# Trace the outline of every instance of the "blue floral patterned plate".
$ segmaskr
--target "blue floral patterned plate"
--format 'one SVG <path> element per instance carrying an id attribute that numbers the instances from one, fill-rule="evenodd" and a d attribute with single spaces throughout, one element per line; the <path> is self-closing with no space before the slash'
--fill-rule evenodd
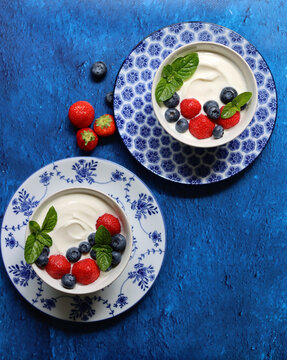
<path id="1" fill-rule="evenodd" d="M 163 218 L 158 204 L 148 188 L 140 179 L 128 170 L 119 165 L 109 161 L 90 157 L 79 157 L 61 160 L 46 166 L 35 173 L 24 182 L 15 193 L 6 211 L 3 221 L 1 236 L 1 250 L 5 267 L 12 282 L 23 297 L 36 308 L 56 318 L 78 322 L 103 320 L 116 316 L 136 304 L 147 292 L 153 284 L 160 270 L 165 251 L 165 228 Z M 128 265 L 119 278 L 109 286 L 89 296 L 73 296 L 54 290 L 40 280 L 30 266 L 25 263 L 24 257 L 25 231 L 30 217 L 37 206 L 47 197 L 60 190 L 84 186 L 104 192 L 115 200 L 125 212 L 131 224 L 133 235 L 133 249 Z"/>
<path id="2" fill-rule="evenodd" d="M 277 100 L 275 84 L 268 66 L 255 47 L 240 35 L 229 29 L 215 24 L 200 22 L 188 22 L 176 24 L 166 27 L 151 34 L 136 46 L 124 62 L 117 76 L 114 93 L 114 109 L 117 126 L 124 143 L 133 156 L 145 167 L 161 177 L 177 182 L 187 184 L 205 184 L 220 181 L 228 178 L 243 170 L 255 160 L 265 147 L 274 127 L 277 110 Z M 153 79 L 157 69 L 165 58 L 174 50 L 183 45 L 198 41 L 210 41 L 217 42 L 231 48 L 240 54 L 247 61 L 255 76 L 258 87 L 258 105 L 256 113 L 246 130 L 237 138 L 223 146 L 205 149 L 192 147 L 182 144 L 170 136 L 160 125 L 154 114 L 151 99 L 151 91 Z"/>

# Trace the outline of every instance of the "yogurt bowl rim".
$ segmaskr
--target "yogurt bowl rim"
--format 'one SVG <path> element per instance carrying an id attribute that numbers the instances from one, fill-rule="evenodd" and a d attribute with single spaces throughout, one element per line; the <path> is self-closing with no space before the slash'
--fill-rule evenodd
<path id="1" fill-rule="evenodd" d="M 243 132 L 249 124 L 254 116 L 257 107 L 258 89 L 256 80 L 253 72 L 244 58 L 234 50 L 222 44 L 209 41 L 198 41 L 181 46 L 169 54 L 163 61 L 155 73 L 153 80 L 151 93 L 152 97 L 152 104 L 154 111 L 154 113 L 160 124 L 167 133 L 175 139 L 186 145 L 202 148 L 207 148 L 221 146 L 233 140 Z M 165 120 L 164 115 L 160 112 L 161 109 L 155 98 L 155 92 L 156 86 L 161 76 L 162 69 L 165 65 L 169 64 L 178 57 L 188 54 L 190 48 L 190 52 L 195 52 L 199 51 L 212 52 L 227 57 L 222 52 L 227 52 L 230 54 L 229 61 L 233 57 L 243 64 L 246 76 L 249 78 L 253 88 L 247 90 L 252 92 L 252 97 L 248 105 L 248 112 L 245 117 L 245 121 L 240 120 L 238 124 L 232 128 L 225 130 L 225 135 L 219 139 L 215 139 L 212 137 L 205 139 L 198 139 L 194 137 L 187 131 L 191 135 L 188 140 L 182 138 L 182 134 L 173 131 L 170 124 Z M 226 136 L 226 132 L 233 135 Z M 233 63 L 238 67 L 237 62 Z M 198 49 L 198 47 L 202 47 L 204 49 Z M 211 49 L 207 49 L 209 45 Z M 240 127 L 235 127 L 240 124 Z"/>
<path id="2" fill-rule="evenodd" d="M 61 292 L 72 295 L 85 295 L 96 292 L 112 284 L 122 273 L 125 269 L 129 261 L 132 250 L 132 232 L 130 223 L 125 213 L 113 198 L 105 193 L 97 189 L 91 189 L 90 187 L 80 186 L 79 187 L 75 186 L 68 189 L 62 189 L 54 192 L 49 196 L 43 200 L 41 202 L 32 214 L 29 220 L 33 220 L 36 214 L 50 202 L 63 195 L 74 193 L 80 193 L 91 194 L 98 197 L 108 203 L 119 216 L 121 221 L 122 231 L 125 227 L 126 247 L 123 253 L 124 255 L 119 265 L 118 265 L 108 272 L 104 272 L 107 276 L 103 286 L 98 284 L 96 279 L 92 284 L 86 285 L 76 284 L 76 287 L 72 289 L 66 289 L 61 284 L 61 279 L 54 279 L 43 269 L 39 268 L 35 263 L 31 264 L 32 268 L 42 281 L 50 287 Z M 25 231 L 25 242 L 30 232 L 28 224 Z M 87 239 L 83 239 L 82 241 L 87 241 Z M 55 255 L 57 254 L 51 254 L 48 256 Z M 66 254 L 60 254 L 64 256 Z M 101 270 L 100 277 L 101 276 L 102 272 Z M 108 275 L 113 275 L 112 277 Z"/>

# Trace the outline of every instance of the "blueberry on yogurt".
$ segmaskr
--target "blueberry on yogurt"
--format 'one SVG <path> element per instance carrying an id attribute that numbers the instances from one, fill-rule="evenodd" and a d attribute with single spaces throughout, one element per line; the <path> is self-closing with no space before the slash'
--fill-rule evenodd
<path id="1" fill-rule="evenodd" d="M 180 99 L 179 95 L 175 92 L 172 96 L 172 97 L 168 99 L 163 102 L 166 107 L 170 108 L 174 108 L 179 104 L 180 100 Z"/>
<path id="2" fill-rule="evenodd" d="M 66 253 L 66 257 L 69 261 L 74 263 L 78 261 L 81 257 L 81 253 L 79 249 L 76 247 L 71 247 L 73 248 L 69 248 Z"/>
<path id="3" fill-rule="evenodd" d="M 166 110 L 165 114 L 165 118 L 167 122 L 172 123 L 176 122 L 179 118 L 180 116 L 180 112 L 175 108 L 170 108 Z"/>

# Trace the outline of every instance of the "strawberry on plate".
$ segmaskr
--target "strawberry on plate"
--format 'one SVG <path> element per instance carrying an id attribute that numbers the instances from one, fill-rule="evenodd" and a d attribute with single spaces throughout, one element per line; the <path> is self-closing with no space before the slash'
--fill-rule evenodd
<path id="1" fill-rule="evenodd" d="M 97 220 L 96 225 L 96 229 L 97 229 L 102 225 L 110 232 L 111 236 L 118 234 L 121 232 L 121 226 L 119 221 L 118 218 L 117 218 L 111 214 L 105 213 L 104 215 L 100 216 Z"/>
<path id="2" fill-rule="evenodd" d="M 98 137 L 96 133 L 90 128 L 85 128 L 78 130 L 78 131 L 76 135 L 77 143 L 78 145 L 82 150 L 89 151 L 93 150 L 97 145 L 98 143 Z"/>
<path id="3" fill-rule="evenodd" d="M 189 119 L 193 118 L 194 117 L 200 113 L 201 109 L 201 105 L 198 100 L 197 100 L 194 98 L 188 98 L 190 99 L 185 99 L 181 101 L 180 106 L 181 115 L 186 118 Z"/>
<path id="4" fill-rule="evenodd" d="M 213 130 L 215 126 L 215 123 L 211 121 L 208 117 L 202 114 L 201 114 L 196 117 L 190 120 L 189 125 L 189 130 L 192 135 L 198 139 L 203 139 L 208 138 L 213 135 L 212 134 Z"/>
<path id="5" fill-rule="evenodd" d="M 72 104 L 69 110 L 68 116 L 70 121 L 75 127 L 80 128 L 84 128 L 90 126 L 93 121 L 95 115 L 95 111 L 93 107 L 89 102 L 85 101 L 79 101 L 73 104 Z"/>
<path id="6" fill-rule="evenodd" d="M 71 266 L 70 262 L 62 255 L 51 255 L 49 258 L 48 263 L 46 266 L 46 270 L 49 275 L 55 279 L 60 279 L 66 274 L 70 272 Z"/>
<path id="7" fill-rule="evenodd" d="M 217 121 L 216 119 L 217 124 L 222 126 L 224 129 L 228 129 L 236 125 L 240 120 L 240 113 L 238 110 L 234 115 L 228 118 L 223 119 L 220 117 Z M 224 107 L 223 105 L 220 109 L 220 113 L 221 113 Z"/>
<path id="8" fill-rule="evenodd" d="M 87 258 L 79 261 L 73 265 L 72 271 L 72 275 L 74 275 L 76 279 L 77 282 L 83 285 L 87 285 L 93 283 L 98 278 L 100 274 L 100 270 L 98 266 L 95 261 L 89 258 Z"/>
<path id="9" fill-rule="evenodd" d="M 105 114 L 95 120 L 94 129 L 95 133 L 99 136 L 106 137 L 114 134 L 116 130 L 116 126 L 115 124 L 114 117 L 113 116 L 109 114 Z"/>

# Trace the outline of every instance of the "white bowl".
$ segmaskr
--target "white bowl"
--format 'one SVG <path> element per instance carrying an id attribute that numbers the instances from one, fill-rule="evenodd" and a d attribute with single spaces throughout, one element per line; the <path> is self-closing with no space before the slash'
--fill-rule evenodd
<path id="1" fill-rule="evenodd" d="M 226 46 L 212 42 L 196 42 L 181 47 L 170 54 L 162 63 L 155 75 L 152 88 L 152 102 L 154 111 L 157 118 L 161 125 L 172 137 L 185 144 L 196 147 L 205 148 L 219 146 L 225 144 L 240 135 L 245 129 L 251 121 L 256 110 L 258 93 L 256 81 L 252 71 L 245 60 L 236 52 Z M 191 135 L 188 129 L 183 135 L 175 130 L 175 123 L 170 123 L 165 120 L 164 113 L 167 108 L 162 104 L 164 103 L 158 104 L 155 97 L 155 89 L 161 77 L 161 74 L 164 66 L 173 62 L 176 58 L 184 56 L 193 52 L 198 52 L 200 57 L 200 52 L 207 52 L 217 54 L 223 57 L 230 62 L 231 66 L 238 69 L 246 85 L 246 91 L 252 92 L 252 97 L 248 104 L 247 108 L 241 112 L 241 118 L 238 124 L 231 128 L 225 130 L 222 138 L 216 140 L 213 136 L 206 139 L 198 139 Z M 219 92 L 215 98 L 210 98 L 207 100 L 215 100 L 222 104 L 219 99 Z M 190 98 L 196 98 L 196 94 L 190 94 Z M 195 72 L 190 80 L 196 75 L 196 70 Z M 227 84 L 224 86 L 232 86 L 232 84 Z M 236 88 L 236 84 L 234 84 L 233 88 Z M 189 81 L 188 79 L 183 86 Z"/>
<path id="2" fill-rule="evenodd" d="M 43 219 L 49 208 L 55 202 L 60 201 L 64 201 L 66 195 L 77 194 L 92 195 L 94 201 L 103 201 L 103 211 L 99 208 L 95 210 L 96 217 L 93 223 L 96 223 L 97 217 L 107 212 L 107 209 L 118 218 L 121 224 L 121 232 L 126 238 L 126 247 L 122 255 L 121 261 L 118 265 L 107 272 L 100 272 L 100 275 L 96 281 L 88 285 L 82 285 L 77 283 L 73 289 L 66 289 L 61 285 L 61 281 L 53 278 L 43 269 L 39 268 L 36 264 L 32 264 L 32 268 L 41 279 L 48 285 L 57 290 L 65 293 L 81 295 L 95 292 L 104 288 L 109 285 L 118 278 L 128 264 L 132 249 L 132 234 L 129 222 L 124 212 L 114 200 L 105 194 L 99 191 L 82 187 L 59 191 L 55 193 L 40 204 L 33 214 L 30 220 L 38 221 L 41 227 Z M 80 240 L 78 244 L 83 241 L 86 241 L 88 234 L 96 231 L 95 226 L 94 228 L 90 228 L 85 237 Z M 57 250 L 55 254 L 53 252 L 54 243 L 51 248 L 50 255 L 62 253 L 65 257 L 65 252 Z M 29 226 L 27 227 L 25 238 L 25 240 L 30 233 Z M 87 254 L 82 256 L 80 260 L 91 257 Z M 57 227 L 49 234 L 53 238 L 53 232 Z M 73 243 L 70 247 L 77 245 Z M 59 215 L 57 224 L 59 223 Z"/>

